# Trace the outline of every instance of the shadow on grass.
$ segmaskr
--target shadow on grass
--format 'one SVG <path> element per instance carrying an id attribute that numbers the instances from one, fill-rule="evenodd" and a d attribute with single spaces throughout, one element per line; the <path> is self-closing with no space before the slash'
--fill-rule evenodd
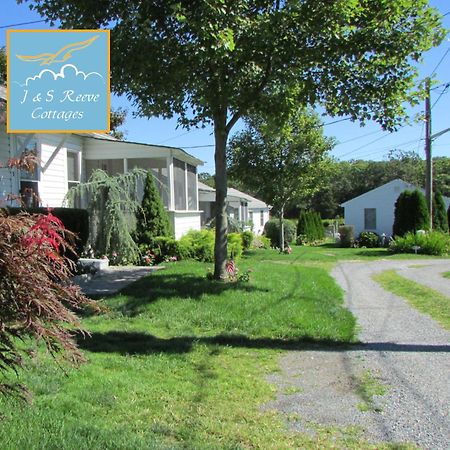
<path id="1" fill-rule="evenodd" d="M 217 345 L 238 348 L 311 351 L 363 351 L 416 352 L 425 353 L 429 352 L 450 353 L 450 345 L 406 344 L 397 344 L 388 342 L 363 344 L 359 343 L 354 344 L 323 339 L 304 338 L 292 339 L 260 338 L 252 338 L 242 335 L 190 336 L 182 336 L 164 339 L 146 333 L 132 332 L 111 331 L 104 333 L 94 333 L 90 336 L 79 336 L 77 340 L 80 348 L 97 353 L 117 353 L 123 355 L 149 355 L 155 353 L 182 354 L 190 352 L 195 344 Z"/>
<path id="2" fill-rule="evenodd" d="M 250 284 L 241 282 L 233 283 L 225 283 L 190 274 L 185 274 L 176 273 L 172 274 L 160 274 L 143 278 L 122 289 L 120 293 L 128 297 L 125 303 L 121 307 L 121 312 L 125 315 L 132 317 L 140 313 L 141 307 L 148 304 L 161 299 L 168 300 L 172 298 L 183 298 L 198 299 L 204 295 L 219 295 L 227 291 L 242 292 L 268 292 L 268 290 L 255 287 Z"/>

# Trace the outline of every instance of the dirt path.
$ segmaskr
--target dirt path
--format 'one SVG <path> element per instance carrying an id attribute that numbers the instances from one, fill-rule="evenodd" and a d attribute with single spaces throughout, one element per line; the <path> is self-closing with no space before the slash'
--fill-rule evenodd
<path id="1" fill-rule="evenodd" d="M 271 379 L 280 387 L 278 397 L 270 406 L 281 410 L 289 414 L 291 427 L 304 432 L 314 432 L 315 425 L 335 426 L 341 429 L 354 425 L 363 431 L 364 437 L 370 441 L 407 442 L 414 443 L 422 449 L 450 449 L 450 332 L 444 330 L 436 322 L 412 308 L 401 299 L 385 291 L 371 278 L 373 274 L 386 270 L 393 269 L 420 282 L 422 274 L 430 287 L 445 292 L 440 288 L 450 281 L 433 274 L 450 270 L 450 260 L 426 260 L 421 261 L 380 261 L 368 263 L 341 263 L 334 269 L 332 274 L 345 291 L 347 307 L 356 315 L 360 328 L 359 338 L 363 344 L 344 351 L 330 348 L 307 351 L 291 352 L 281 360 L 282 373 Z M 369 397 L 371 388 L 384 388 L 387 392 L 381 396 Z"/>

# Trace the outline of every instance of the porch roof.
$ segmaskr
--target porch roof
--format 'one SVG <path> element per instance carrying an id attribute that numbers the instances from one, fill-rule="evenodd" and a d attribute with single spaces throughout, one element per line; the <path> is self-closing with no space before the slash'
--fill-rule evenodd
<path id="1" fill-rule="evenodd" d="M 85 159 L 114 159 L 137 158 L 158 158 L 172 156 L 190 164 L 196 166 L 205 164 L 201 160 L 189 154 L 181 148 L 164 146 L 128 141 L 120 141 L 110 137 L 109 135 L 89 134 L 85 134 L 85 153 L 84 155 Z"/>

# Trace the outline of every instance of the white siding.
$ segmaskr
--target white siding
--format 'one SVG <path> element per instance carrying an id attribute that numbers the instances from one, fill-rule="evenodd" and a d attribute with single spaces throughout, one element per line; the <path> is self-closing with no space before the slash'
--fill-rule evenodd
<path id="1" fill-rule="evenodd" d="M 175 234 L 175 238 L 179 239 L 190 230 L 200 230 L 201 228 L 200 223 L 201 225 L 201 215 L 200 211 L 190 212 L 168 211 L 170 221 Z"/>
<path id="2" fill-rule="evenodd" d="M 17 194 L 17 189 L 13 188 L 13 176 L 11 170 L 5 167 L 1 167 L 2 166 L 6 166 L 6 164 L 11 155 L 10 154 L 10 149 L 9 138 L 6 132 L 6 128 L 4 124 L 0 124 L 0 204 L 0 208 L 4 203 L 8 195 L 12 193 Z"/>
<path id="3" fill-rule="evenodd" d="M 400 193 L 406 190 L 413 190 L 417 188 L 401 180 L 395 180 L 344 203 L 344 216 L 346 225 L 353 225 L 356 238 L 362 231 L 373 231 L 380 235 L 384 233 L 389 236 L 392 235 L 393 229 L 395 203 Z M 376 210 L 376 229 L 366 230 L 364 219 L 364 210 L 368 208 L 372 208 Z"/>
<path id="4" fill-rule="evenodd" d="M 253 226 L 252 230 L 254 234 L 258 235 L 262 235 L 264 230 L 264 226 L 265 224 L 269 219 L 269 209 L 267 208 L 253 208 L 249 207 L 249 213 L 252 212 L 253 214 Z M 261 211 L 263 211 L 263 223 L 261 226 Z"/>
<path id="5" fill-rule="evenodd" d="M 82 141 L 80 137 L 73 135 L 66 136 L 60 135 L 51 135 L 43 134 L 39 136 L 41 144 L 41 176 L 39 186 L 39 193 L 42 206 L 61 207 L 68 189 L 67 170 L 67 148 L 81 153 L 82 147 Z M 62 142 L 62 146 L 58 149 Z"/>

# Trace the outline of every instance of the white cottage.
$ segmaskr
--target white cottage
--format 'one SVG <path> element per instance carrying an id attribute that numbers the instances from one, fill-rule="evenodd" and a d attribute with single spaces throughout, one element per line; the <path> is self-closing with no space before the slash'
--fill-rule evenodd
<path id="1" fill-rule="evenodd" d="M 24 202 L 30 206 L 40 206 L 58 207 L 62 206 L 66 193 L 71 186 L 87 180 L 94 169 L 101 168 L 111 175 L 124 173 L 136 167 L 152 171 L 158 181 L 157 185 L 173 226 L 176 238 L 179 238 L 190 229 L 200 230 L 200 213 L 198 201 L 197 166 L 204 163 L 179 148 L 153 145 L 115 140 L 111 136 L 93 133 L 85 134 L 6 134 L 5 115 L 0 113 L 0 162 L 4 163 L 11 157 L 20 155 L 24 150 L 34 151 L 40 159 L 40 164 L 35 173 L 31 174 L 26 172 L 0 167 L 0 204 L 15 204 L 14 200 L 9 200 L 7 196 L 21 196 Z M 0 110 L 6 101 L 6 90 L 0 85 Z"/>
<path id="2" fill-rule="evenodd" d="M 233 188 L 228 188 L 227 195 L 227 211 L 229 216 L 237 221 L 245 227 L 251 228 L 255 234 L 260 235 L 263 233 L 265 223 L 269 220 L 269 212 L 271 207 L 262 201 L 238 190 Z M 202 216 L 202 226 L 214 217 L 215 190 L 203 183 L 199 182 L 199 199 L 200 209 L 203 211 Z"/>
<path id="3" fill-rule="evenodd" d="M 344 213 L 345 225 L 354 225 L 355 236 L 357 236 L 363 231 L 371 231 L 380 235 L 385 234 L 389 236 L 393 233 L 395 203 L 399 195 L 406 190 L 413 190 L 418 189 L 424 193 L 424 190 L 404 181 L 400 179 L 396 179 L 392 181 L 341 204 L 344 209 Z M 447 209 L 450 204 L 450 198 L 444 197 Z"/>

